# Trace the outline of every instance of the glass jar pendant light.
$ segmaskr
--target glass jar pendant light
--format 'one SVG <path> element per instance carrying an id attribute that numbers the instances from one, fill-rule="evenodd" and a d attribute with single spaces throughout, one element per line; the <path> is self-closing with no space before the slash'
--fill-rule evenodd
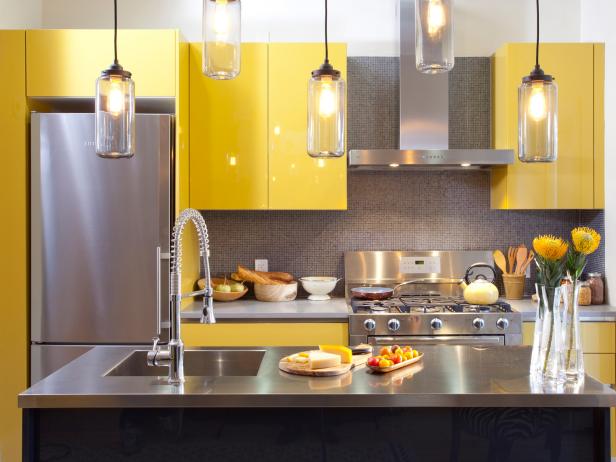
<path id="1" fill-rule="evenodd" d="M 203 45 L 202 72 L 208 77 L 219 80 L 227 80 L 235 78 L 240 73 L 241 33 L 241 0 L 203 0 Z"/>
<path id="2" fill-rule="evenodd" d="M 416 67 L 421 73 L 432 74 L 441 73 L 450 71 L 454 66 L 453 17 L 453 0 L 415 0 L 415 19 Z"/>
<path id="3" fill-rule="evenodd" d="M 553 162 L 557 160 L 557 139 L 558 129 L 557 114 L 558 92 L 553 76 L 545 74 L 539 65 L 539 0 L 536 0 L 537 18 L 537 35 L 535 59 L 535 67 L 528 76 L 523 77 L 518 93 L 518 159 L 523 162 Z"/>
<path id="4" fill-rule="evenodd" d="M 117 57 L 117 0 L 114 0 L 114 62 L 110 67 L 102 71 L 96 82 L 95 117 L 95 146 L 97 155 L 104 158 L 131 158 L 135 152 L 135 95 L 134 82 L 131 78 L 131 73 L 123 68 L 119 63 Z"/>
<path id="5" fill-rule="evenodd" d="M 325 59 L 320 68 L 312 71 L 308 86 L 308 102 L 307 151 L 310 156 L 316 158 L 322 158 L 343 157 L 345 150 L 345 110 L 346 86 L 340 72 L 329 63 L 327 21 L 328 7 L 327 0 L 325 0 Z"/>

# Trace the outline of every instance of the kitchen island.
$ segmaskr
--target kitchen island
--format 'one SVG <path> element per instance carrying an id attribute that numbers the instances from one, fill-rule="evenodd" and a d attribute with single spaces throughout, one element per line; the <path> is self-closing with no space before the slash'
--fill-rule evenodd
<path id="1" fill-rule="evenodd" d="M 422 362 L 389 374 L 375 375 L 360 367 L 341 377 L 313 378 L 288 375 L 278 370 L 278 360 L 299 348 L 271 348 L 187 352 L 186 381 L 181 387 L 167 384 L 164 377 L 142 375 L 159 373 L 139 366 L 142 353 L 120 347 L 97 347 L 19 395 L 19 404 L 24 410 L 25 461 L 60 460 L 164 460 L 164 454 L 177 454 L 177 460 L 315 460 L 391 461 L 422 460 L 542 460 L 609 461 L 609 407 L 616 406 L 616 392 L 588 376 L 581 386 L 548 387 L 533 383 L 528 377 L 529 347 L 425 346 Z M 202 352 L 208 358 L 207 375 L 191 375 Z M 216 376 L 212 372 L 235 375 Z"/>

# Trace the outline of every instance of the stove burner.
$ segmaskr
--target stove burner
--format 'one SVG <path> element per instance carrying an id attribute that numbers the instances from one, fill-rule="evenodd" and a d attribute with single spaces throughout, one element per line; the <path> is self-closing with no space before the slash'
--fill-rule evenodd
<path id="1" fill-rule="evenodd" d="M 463 305 L 465 306 L 461 306 L 462 310 L 461 312 L 475 313 L 488 312 L 492 311 L 495 307 L 492 305 Z"/>
<path id="2" fill-rule="evenodd" d="M 380 312 L 388 310 L 386 309 L 388 308 L 381 303 L 376 303 L 372 305 L 368 305 L 368 309 L 369 308 L 373 311 L 378 311 Z"/>
<path id="3" fill-rule="evenodd" d="M 426 313 L 434 313 L 441 312 L 442 310 L 443 309 L 437 306 L 431 306 L 427 305 L 425 306 L 417 306 L 409 307 L 411 312 Z"/>

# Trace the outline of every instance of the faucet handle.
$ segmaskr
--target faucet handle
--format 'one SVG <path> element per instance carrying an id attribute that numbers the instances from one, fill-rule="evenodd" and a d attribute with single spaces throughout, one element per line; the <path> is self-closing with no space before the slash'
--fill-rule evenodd
<path id="1" fill-rule="evenodd" d="M 160 351 L 160 347 L 158 345 L 160 338 L 156 336 L 152 338 L 153 343 L 152 348 L 149 352 L 148 350 L 146 357 L 148 366 L 153 366 L 157 365 L 157 356 Z"/>

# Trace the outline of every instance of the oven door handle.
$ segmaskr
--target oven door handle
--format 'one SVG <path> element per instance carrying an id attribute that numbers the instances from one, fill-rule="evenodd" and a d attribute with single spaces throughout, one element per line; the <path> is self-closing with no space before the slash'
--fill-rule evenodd
<path id="1" fill-rule="evenodd" d="M 396 344 L 408 344 L 413 346 L 418 345 L 505 345 L 504 337 L 497 335 L 493 336 L 488 335 L 484 336 L 398 336 L 394 337 L 372 336 L 367 339 L 370 345 L 384 346 Z"/>

